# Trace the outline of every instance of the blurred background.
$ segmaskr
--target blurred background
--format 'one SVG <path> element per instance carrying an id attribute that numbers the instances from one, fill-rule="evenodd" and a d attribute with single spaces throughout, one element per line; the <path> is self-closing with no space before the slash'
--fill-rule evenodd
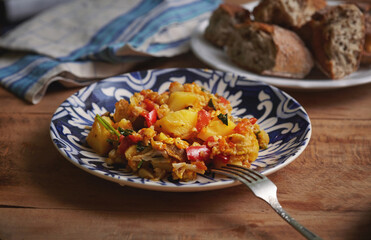
<path id="1" fill-rule="evenodd" d="M 15 26 L 25 20 L 30 18 L 40 12 L 47 9 L 55 6 L 59 4 L 69 2 L 74 0 L 0 0 L 0 35 L 1 35 L 8 31 Z"/>

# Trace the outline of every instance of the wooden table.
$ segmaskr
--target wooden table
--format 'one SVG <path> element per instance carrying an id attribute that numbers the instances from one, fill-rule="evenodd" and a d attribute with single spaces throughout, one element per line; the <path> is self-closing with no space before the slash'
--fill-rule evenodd
<path id="1" fill-rule="evenodd" d="M 53 84 L 49 89 L 44 99 L 37 105 L 31 105 L 17 98 L 2 88 L 0 90 L 0 240 L 21 239 L 302 239 L 300 235 L 277 215 L 267 204 L 254 196 L 248 189 L 241 185 L 227 189 L 194 193 L 171 193 L 150 191 L 121 186 L 86 173 L 65 160 L 54 147 L 49 135 L 49 127 L 52 115 L 61 102 L 79 89 L 67 89 L 58 84 Z M 325 239 L 370 239 L 371 230 L 371 84 L 361 86 L 330 91 L 314 92 L 286 91 L 304 106 L 310 116 L 313 127 L 312 139 L 306 149 L 295 161 L 269 177 L 278 186 L 278 198 L 285 209 L 302 224 Z M 174 67 L 207 67 L 190 52 L 177 57 L 153 60 L 136 66 L 133 70 Z"/>

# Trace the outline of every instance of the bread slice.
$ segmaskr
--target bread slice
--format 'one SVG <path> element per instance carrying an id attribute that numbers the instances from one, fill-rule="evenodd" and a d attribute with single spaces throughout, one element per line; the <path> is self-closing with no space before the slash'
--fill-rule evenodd
<path id="1" fill-rule="evenodd" d="M 362 52 L 361 63 L 364 64 L 371 64 L 371 13 L 369 12 L 364 15 L 365 17 L 365 36 L 364 51 Z"/>
<path id="2" fill-rule="evenodd" d="M 253 15 L 256 21 L 279 25 L 290 28 L 299 28 L 311 19 L 311 16 L 317 11 L 327 6 L 325 0 L 263 0 L 253 9 Z"/>
<path id="3" fill-rule="evenodd" d="M 231 32 L 234 31 L 234 25 L 237 24 L 250 21 L 250 12 L 239 5 L 233 4 L 229 4 L 225 3 L 220 5 L 212 14 L 210 18 L 209 24 L 205 30 L 204 36 L 209 42 L 218 47 L 224 47 L 227 43 L 230 38 Z"/>
<path id="4" fill-rule="evenodd" d="M 364 17 L 361 11 L 353 4 L 343 4 L 325 8 L 316 13 L 306 27 L 310 32 L 310 37 L 307 36 L 307 44 L 309 44 L 316 61 L 316 65 L 328 76 L 333 79 L 339 79 L 344 77 L 357 70 L 359 66 L 363 49 L 365 34 Z"/>
<path id="5" fill-rule="evenodd" d="M 367 65 L 371 64 L 371 3 L 356 3 L 357 7 L 363 12 L 365 19 L 365 38 L 364 49 L 362 53 L 361 62 L 361 64 L 367 64 Z"/>
<path id="6" fill-rule="evenodd" d="M 250 22 L 242 24 L 236 26 L 236 31 L 228 45 L 226 50 L 229 57 L 234 63 L 246 69 L 260 74 L 296 78 L 303 78 L 309 73 L 313 66 L 313 62 L 311 54 L 304 44 L 302 40 L 293 32 L 275 25 L 271 25 L 257 22 Z"/>

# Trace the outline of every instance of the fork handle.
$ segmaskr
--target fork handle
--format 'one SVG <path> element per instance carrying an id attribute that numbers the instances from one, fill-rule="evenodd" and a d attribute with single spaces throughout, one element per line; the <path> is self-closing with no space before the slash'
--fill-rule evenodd
<path id="1" fill-rule="evenodd" d="M 306 238 L 312 240 L 322 240 L 320 237 L 303 226 L 288 214 L 281 206 L 276 198 L 271 198 L 270 200 L 269 198 L 269 203 L 272 208 L 287 222 L 293 227 Z"/>

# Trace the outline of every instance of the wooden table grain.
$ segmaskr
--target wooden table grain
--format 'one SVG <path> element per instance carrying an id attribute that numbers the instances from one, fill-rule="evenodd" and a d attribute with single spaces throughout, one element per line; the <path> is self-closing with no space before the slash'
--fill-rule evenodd
<path id="1" fill-rule="evenodd" d="M 0 240 L 25 239 L 209 239 L 303 239 L 300 235 L 277 215 L 266 203 L 257 198 L 243 185 L 221 190 L 191 193 L 174 193 L 150 191 L 120 186 L 84 172 L 63 158 L 54 147 L 49 135 L 49 127 L 52 115 L 56 109 L 65 99 L 78 90 L 65 88 L 55 82 L 49 89 L 44 99 L 38 105 L 32 105 L 17 98 L 4 89 L 0 88 Z M 371 84 L 361 86 L 328 91 L 305 92 L 285 90 L 302 104 L 311 118 L 313 130 L 311 141 L 305 150 L 294 162 L 268 177 L 278 186 L 278 197 L 283 207 L 298 221 L 324 239 L 371 239 Z M 152 60 L 138 65 L 131 70 L 176 67 L 208 67 L 190 52 L 177 57 Z"/>

